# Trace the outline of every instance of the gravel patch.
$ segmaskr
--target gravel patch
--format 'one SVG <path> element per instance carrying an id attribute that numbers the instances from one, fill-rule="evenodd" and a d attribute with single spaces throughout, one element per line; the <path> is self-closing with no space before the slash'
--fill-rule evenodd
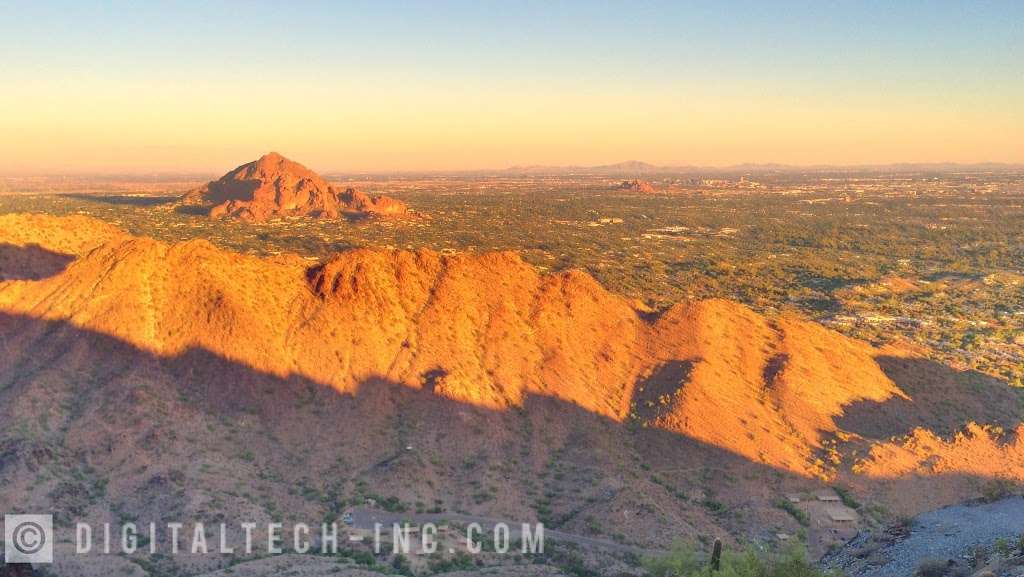
<path id="1" fill-rule="evenodd" d="M 990 546 L 1000 538 L 1014 540 L 1024 533 L 1024 498 L 1016 497 L 992 503 L 973 505 L 956 505 L 925 513 L 915 518 L 909 535 L 878 550 L 888 561 L 881 567 L 864 567 L 862 562 L 853 553 L 866 545 L 871 536 L 860 536 L 835 554 L 825 560 L 828 565 L 846 570 L 856 577 L 907 577 L 913 575 L 919 564 L 925 559 L 959 559 L 968 554 L 978 545 Z"/>

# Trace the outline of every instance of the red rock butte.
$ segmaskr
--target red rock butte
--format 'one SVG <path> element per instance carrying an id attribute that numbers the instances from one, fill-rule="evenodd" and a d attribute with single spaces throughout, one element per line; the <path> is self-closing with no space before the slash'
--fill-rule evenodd
<path id="1" fill-rule="evenodd" d="M 407 206 L 401 201 L 381 195 L 372 195 L 350 188 L 343 191 L 331 186 L 319 175 L 306 167 L 275 152 L 271 152 L 254 161 L 244 164 L 202 187 L 189 192 L 183 198 L 184 203 L 208 206 L 211 218 L 234 218 L 254 222 L 260 222 L 279 217 L 302 216 L 317 218 L 338 218 L 344 215 L 399 215 L 407 213 Z"/>

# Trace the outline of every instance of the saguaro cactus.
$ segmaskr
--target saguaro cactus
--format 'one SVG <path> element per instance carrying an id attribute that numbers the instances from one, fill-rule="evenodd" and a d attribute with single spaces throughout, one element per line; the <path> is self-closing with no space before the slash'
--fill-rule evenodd
<path id="1" fill-rule="evenodd" d="M 716 539 L 714 543 L 711 559 L 710 566 L 712 572 L 716 572 L 720 570 L 721 557 L 722 551 L 722 543 L 720 539 Z"/>

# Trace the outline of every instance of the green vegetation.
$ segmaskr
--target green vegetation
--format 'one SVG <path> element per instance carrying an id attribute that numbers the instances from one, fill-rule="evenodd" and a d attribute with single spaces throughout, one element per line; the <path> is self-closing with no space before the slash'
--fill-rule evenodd
<path id="1" fill-rule="evenodd" d="M 1004 499 L 1013 495 L 1017 489 L 1017 485 L 1014 481 L 1004 478 L 996 478 L 988 481 L 984 484 L 981 491 L 982 495 L 982 500 L 987 503 L 992 503 Z"/>
<path id="2" fill-rule="evenodd" d="M 860 509 L 862 505 L 854 498 L 849 489 L 841 485 L 834 485 L 832 488 L 846 506 L 855 510 Z"/>
<path id="3" fill-rule="evenodd" d="M 392 568 L 397 574 L 410 576 L 413 575 L 413 572 L 411 564 L 407 557 L 401 554 L 399 554 L 394 556 L 391 564 Z"/>
<path id="4" fill-rule="evenodd" d="M 726 505 L 710 497 L 703 500 L 702 503 L 707 510 L 710 512 L 717 515 L 724 514 L 727 510 Z"/>
<path id="5" fill-rule="evenodd" d="M 356 564 L 367 566 L 374 566 L 376 563 L 376 559 L 374 555 L 368 551 L 355 551 L 351 554 L 351 558 Z"/>
<path id="6" fill-rule="evenodd" d="M 432 559 L 429 562 L 429 568 L 432 573 L 443 573 L 462 570 L 469 570 L 475 567 L 472 557 L 463 552 L 457 552 L 453 557 Z"/>
<path id="7" fill-rule="evenodd" d="M 653 577 L 824 577 L 833 574 L 824 572 L 812 564 L 807 558 L 806 552 L 797 546 L 778 554 L 769 554 L 749 548 L 739 552 L 726 550 L 721 555 L 720 567 L 719 571 L 712 571 L 711 561 L 693 545 L 684 544 L 676 546 L 668 555 L 649 559 L 643 564 Z"/>
<path id="8" fill-rule="evenodd" d="M 776 502 L 776 506 L 790 514 L 795 519 L 796 519 L 801 526 L 806 527 L 810 526 L 810 521 L 806 513 L 794 504 L 787 500 L 783 499 Z"/>

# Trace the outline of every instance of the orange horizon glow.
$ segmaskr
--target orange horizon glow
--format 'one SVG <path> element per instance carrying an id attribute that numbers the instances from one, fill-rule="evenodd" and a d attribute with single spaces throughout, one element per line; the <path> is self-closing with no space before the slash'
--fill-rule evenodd
<path id="1" fill-rule="evenodd" d="M 658 165 L 726 166 L 750 162 L 801 165 L 854 165 L 905 162 L 1024 163 L 1024 112 L 968 111 L 933 108 L 816 105 L 805 107 L 779 100 L 746 100 L 715 104 L 710 97 L 679 100 L 669 88 L 659 94 L 583 96 L 568 94 L 472 94 L 447 104 L 442 94 L 418 93 L 416 111 L 398 98 L 370 99 L 347 97 L 345 88 L 326 90 L 312 102 L 286 104 L 272 95 L 250 97 L 225 95 L 216 101 L 203 101 L 191 89 L 159 103 L 150 92 L 165 94 L 162 88 L 106 89 L 99 85 L 90 97 L 56 95 L 37 97 L 16 90 L 0 95 L 5 136 L 0 141 L 2 173 L 144 171 L 223 172 L 273 149 L 320 171 L 387 171 L 500 169 L 515 165 L 602 165 L 636 159 Z"/>
<path id="2" fill-rule="evenodd" d="M 855 4 L 812 10 L 796 1 L 791 10 L 737 0 L 723 3 L 653 3 L 640 9 L 625 3 L 494 6 L 466 3 L 403 3 L 392 7 L 298 6 L 284 15 L 275 4 L 191 6 L 84 7 L 64 2 L 0 5 L 0 174 L 191 172 L 219 174 L 273 149 L 321 172 L 449 171 L 505 168 L 516 165 L 604 165 L 634 159 L 657 165 L 728 166 L 739 164 L 850 165 L 905 163 L 1024 163 L 1024 74 L 1018 58 L 1024 49 L 1022 4 L 1010 2 L 979 6 L 956 3 L 906 3 L 881 10 Z M 275 30 L 273 38 L 252 31 Z"/>
<path id="3" fill-rule="evenodd" d="M 854 165 L 905 162 L 987 162 L 1024 163 L 1024 112 L 970 111 L 905 105 L 878 107 L 735 97 L 730 101 L 693 93 L 682 100 L 683 87 L 666 87 L 657 93 L 589 95 L 566 93 L 528 94 L 477 90 L 454 99 L 437 90 L 418 90 L 414 110 L 403 96 L 370 98 L 352 94 L 348 86 L 324 87 L 303 103 L 288 102 L 287 95 L 262 92 L 255 86 L 238 86 L 229 92 L 210 86 L 94 86 L 87 95 L 68 95 L 57 86 L 0 94 L 6 137 L 0 138 L 1 173 L 180 171 L 221 173 L 273 149 L 319 171 L 428 171 L 498 169 L 516 165 L 601 165 L 636 159 L 658 165 L 726 166 L 750 162 L 801 165 Z"/>

